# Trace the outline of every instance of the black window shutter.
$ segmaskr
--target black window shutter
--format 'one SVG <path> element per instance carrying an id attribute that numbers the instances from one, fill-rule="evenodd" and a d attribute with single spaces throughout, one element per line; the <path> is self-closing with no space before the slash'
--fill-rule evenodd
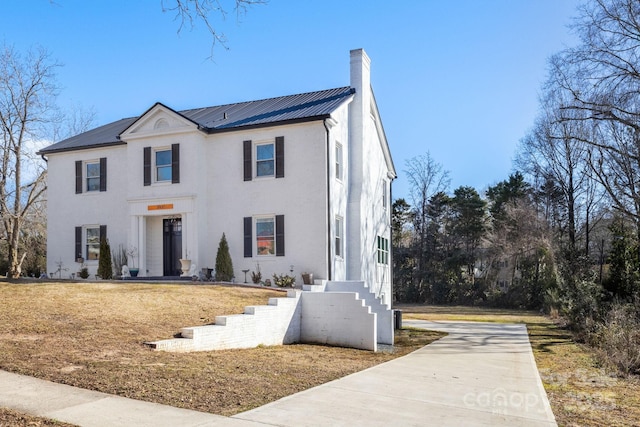
<path id="1" fill-rule="evenodd" d="M 83 186 L 82 175 L 83 162 L 81 161 L 76 161 L 75 164 L 75 193 L 78 194 L 82 193 Z"/>
<path id="2" fill-rule="evenodd" d="M 144 185 L 147 186 L 151 185 L 151 147 L 144 147 L 143 158 Z"/>
<path id="3" fill-rule="evenodd" d="M 100 241 L 107 238 L 107 226 L 105 225 L 100 225 Z"/>
<path id="4" fill-rule="evenodd" d="M 180 183 L 180 153 L 179 144 L 172 144 L 171 148 L 172 150 L 172 183 Z"/>
<path id="5" fill-rule="evenodd" d="M 244 220 L 244 258 L 248 258 L 252 257 L 252 217 L 245 217 Z"/>
<path id="6" fill-rule="evenodd" d="M 275 229 L 276 237 L 276 256 L 285 256 L 285 234 L 284 219 L 284 215 L 276 215 L 275 220 L 276 218 L 276 231 Z"/>
<path id="7" fill-rule="evenodd" d="M 276 162 L 275 166 L 276 174 L 276 178 L 282 178 L 285 176 L 284 171 L 284 138 L 285 137 L 281 136 L 276 138 L 276 142 L 275 146 L 276 154 Z"/>
<path id="8" fill-rule="evenodd" d="M 74 260 L 75 262 L 78 258 L 82 258 L 82 227 L 75 227 L 75 249 Z"/>
<path id="9" fill-rule="evenodd" d="M 100 158 L 100 191 L 104 193 L 107 189 L 107 158 Z"/>
<path id="10" fill-rule="evenodd" d="M 243 142 L 243 154 L 244 176 L 244 181 L 252 181 L 252 141 L 248 140 Z"/>

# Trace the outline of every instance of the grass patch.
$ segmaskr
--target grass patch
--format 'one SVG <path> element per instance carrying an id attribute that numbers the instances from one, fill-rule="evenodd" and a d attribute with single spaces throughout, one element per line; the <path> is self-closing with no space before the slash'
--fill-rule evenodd
<path id="1" fill-rule="evenodd" d="M 25 427 L 74 427 L 74 425 L 44 418 L 24 414 L 8 409 L 0 408 L 0 426 Z"/>
<path id="2" fill-rule="evenodd" d="M 547 317 L 534 312 L 466 307 L 416 306 L 404 305 L 397 307 L 403 310 L 403 317 L 409 319 L 471 321 L 510 323 L 526 323 L 535 359 L 555 417 L 559 426 L 622 426 L 637 425 L 640 418 L 640 379 L 636 377 L 622 378 L 598 365 L 594 350 L 575 342 L 570 332 L 560 326 Z"/>
<path id="3" fill-rule="evenodd" d="M 251 349 L 188 353 L 170 353 L 154 351 L 142 345 L 146 341 L 170 338 L 183 327 L 213 323 L 216 315 L 243 313 L 244 306 L 266 304 L 270 297 L 284 297 L 284 293 L 273 290 L 243 287 L 226 287 L 218 285 L 109 283 L 86 282 L 82 283 L 0 283 L 0 369 L 66 384 L 131 398 L 224 415 L 229 415 L 241 412 L 406 354 L 442 336 L 434 332 L 399 331 L 398 342 L 393 352 L 373 352 L 335 347 L 306 345 L 276 346 Z"/>

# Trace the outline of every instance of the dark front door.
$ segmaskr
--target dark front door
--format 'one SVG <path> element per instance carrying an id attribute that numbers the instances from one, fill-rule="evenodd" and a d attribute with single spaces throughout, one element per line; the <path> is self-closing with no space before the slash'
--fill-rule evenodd
<path id="1" fill-rule="evenodd" d="M 181 219 L 170 218 L 172 219 L 163 219 L 163 276 L 178 276 L 181 274 L 180 263 L 180 258 L 182 258 L 182 228 Z"/>

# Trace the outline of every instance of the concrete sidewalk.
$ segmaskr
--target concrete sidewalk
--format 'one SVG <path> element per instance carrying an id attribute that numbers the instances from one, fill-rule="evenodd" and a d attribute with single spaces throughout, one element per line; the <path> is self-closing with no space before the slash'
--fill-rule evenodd
<path id="1" fill-rule="evenodd" d="M 525 326 L 482 323 L 405 321 L 404 325 L 448 332 L 448 336 L 411 354 L 231 417 L 226 417 L 164 406 L 61 385 L 0 371 L 0 406 L 84 426 L 360 426 L 556 426 L 555 422 L 534 361 Z"/>

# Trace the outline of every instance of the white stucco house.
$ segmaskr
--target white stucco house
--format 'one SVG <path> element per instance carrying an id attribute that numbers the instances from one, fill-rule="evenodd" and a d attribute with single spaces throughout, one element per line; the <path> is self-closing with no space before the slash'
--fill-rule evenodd
<path id="1" fill-rule="evenodd" d="M 136 256 L 128 264 L 139 268 L 141 277 L 179 276 L 179 259 L 189 259 L 200 267 L 214 267 L 217 247 L 224 232 L 229 245 L 237 281 L 245 281 L 243 270 L 256 271 L 258 265 L 265 279 L 274 274 L 296 274 L 299 283 L 301 272 L 313 273 L 316 279 L 366 281 L 388 305 L 392 298 L 390 227 L 391 210 L 390 189 L 396 174 L 370 82 L 370 60 L 362 49 L 350 51 L 350 86 L 267 99 L 179 111 L 157 102 L 141 115 L 107 124 L 41 149 L 40 154 L 48 161 L 48 273 L 62 265 L 72 271 L 79 270 L 78 258 L 82 259 L 92 275 L 97 271 L 99 236 L 107 236 L 112 247 L 135 248 Z"/>

